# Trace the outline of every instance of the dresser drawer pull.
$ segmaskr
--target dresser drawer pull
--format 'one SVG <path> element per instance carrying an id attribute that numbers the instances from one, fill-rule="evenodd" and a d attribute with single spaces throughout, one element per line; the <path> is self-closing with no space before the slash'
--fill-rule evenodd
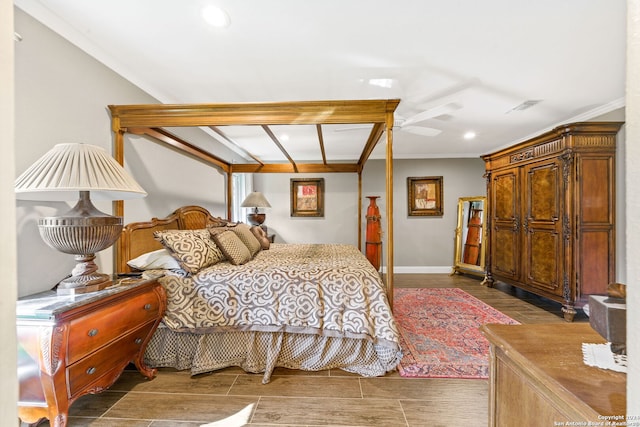
<path id="1" fill-rule="evenodd" d="M 152 309 L 152 304 L 148 303 L 144 305 L 144 309 L 148 311 Z"/>
<path id="2" fill-rule="evenodd" d="M 94 328 L 90 330 L 89 329 L 88 336 L 93 337 L 97 335 L 98 333 L 98 329 Z"/>
<path id="3" fill-rule="evenodd" d="M 134 342 L 136 343 L 134 344 L 140 345 L 143 341 L 143 339 L 138 337 L 139 338 L 136 338 Z"/>
<path id="4" fill-rule="evenodd" d="M 90 375 L 94 374 L 96 372 L 96 368 L 95 367 L 91 367 L 86 370 L 86 372 L 89 376 Z"/>

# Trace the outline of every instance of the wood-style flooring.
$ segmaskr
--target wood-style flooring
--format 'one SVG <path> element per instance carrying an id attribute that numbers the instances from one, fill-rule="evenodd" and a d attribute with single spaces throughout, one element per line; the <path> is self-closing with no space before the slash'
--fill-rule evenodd
<path id="1" fill-rule="evenodd" d="M 261 384 L 262 374 L 248 374 L 237 368 L 229 368 L 218 372 L 191 377 L 188 373 L 162 368 L 155 379 L 148 381 L 136 371 L 126 371 L 110 389 L 100 394 L 84 396 L 71 406 L 68 426 L 117 427 L 143 427 L 250 426 L 254 427 L 279 426 L 380 426 L 385 427 L 404 426 L 459 426 L 472 427 L 488 425 L 488 380 L 450 379 L 408 379 L 394 373 L 378 378 L 364 378 L 338 370 L 307 372 L 276 369 L 269 384 Z M 395 276 L 394 284 L 398 287 L 459 287 L 523 324 L 563 322 L 560 305 L 503 284 L 490 288 L 480 285 L 480 278 L 465 275 L 429 274 L 404 274 Z M 586 316 L 579 309 L 575 321 L 587 321 Z"/>

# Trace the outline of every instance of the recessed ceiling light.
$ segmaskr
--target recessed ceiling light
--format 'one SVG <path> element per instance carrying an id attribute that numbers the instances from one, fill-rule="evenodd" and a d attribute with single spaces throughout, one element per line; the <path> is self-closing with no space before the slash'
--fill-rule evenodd
<path id="1" fill-rule="evenodd" d="M 465 133 L 463 137 L 465 138 L 463 139 L 469 140 L 474 139 L 476 137 L 476 133 L 472 131 L 469 131 Z"/>
<path id="2" fill-rule="evenodd" d="M 372 78 L 368 80 L 368 83 L 373 86 L 376 86 L 384 88 L 389 88 L 393 87 L 394 79 L 388 78 Z"/>
<path id="3" fill-rule="evenodd" d="M 216 6 L 212 5 L 206 5 L 202 10 L 202 16 L 205 21 L 210 25 L 217 28 L 227 28 L 230 24 L 230 19 L 228 14 L 222 9 Z"/>

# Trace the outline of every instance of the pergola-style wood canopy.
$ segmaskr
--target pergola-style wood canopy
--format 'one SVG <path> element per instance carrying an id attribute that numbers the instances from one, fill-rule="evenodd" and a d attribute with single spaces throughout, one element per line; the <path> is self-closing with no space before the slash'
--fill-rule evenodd
<path id="1" fill-rule="evenodd" d="M 362 171 L 374 148 L 386 130 L 386 222 L 387 226 L 386 277 L 387 291 L 392 304 L 393 274 L 393 154 L 392 150 L 394 115 L 400 99 L 382 100 L 357 100 L 211 104 L 189 104 L 109 105 L 114 135 L 114 158 L 124 165 L 124 134 L 129 133 L 148 136 L 160 143 L 170 146 L 187 155 L 195 157 L 220 169 L 227 174 L 227 217 L 230 217 L 232 204 L 231 177 L 232 173 L 358 173 L 358 242 L 362 248 Z M 289 163 L 265 163 L 252 153 L 242 150 L 255 162 L 241 164 L 231 163 L 168 132 L 165 128 L 178 127 L 205 127 L 211 129 L 227 142 L 238 146 L 220 127 L 234 125 L 259 125 L 287 159 Z M 348 125 L 373 125 L 358 159 L 355 163 L 344 162 L 330 163 L 326 158 L 322 126 L 335 124 Z M 297 163 L 287 152 L 269 127 L 276 125 L 315 125 L 322 159 L 319 163 Z M 117 200 L 114 204 L 115 214 L 122 216 L 124 212 L 124 203 Z"/>

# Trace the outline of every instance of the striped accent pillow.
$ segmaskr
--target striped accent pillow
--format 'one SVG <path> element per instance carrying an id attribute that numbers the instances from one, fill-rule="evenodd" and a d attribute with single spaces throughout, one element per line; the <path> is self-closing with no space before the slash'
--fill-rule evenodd
<path id="1" fill-rule="evenodd" d="M 223 253 L 228 261 L 235 265 L 243 264 L 249 261 L 252 257 L 250 251 L 235 233 L 229 230 L 216 233 L 210 233 L 213 240 Z"/>
<path id="2" fill-rule="evenodd" d="M 249 250 L 252 258 L 261 250 L 261 243 L 252 232 L 250 226 L 246 224 L 240 222 L 237 226 L 230 228 L 240 239 Z"/>

